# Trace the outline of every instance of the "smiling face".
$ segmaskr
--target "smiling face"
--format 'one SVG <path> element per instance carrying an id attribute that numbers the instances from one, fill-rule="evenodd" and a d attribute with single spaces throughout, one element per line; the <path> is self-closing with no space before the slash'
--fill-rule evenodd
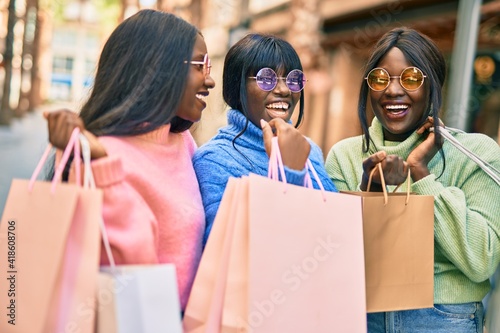
<path id="1" fill-rule="evenodd" d="M 288 122 L 289 121 L 300 98 L 302 92 L 292 93 L 285 83 L 283 79 L 279 79 L 275 88 L 270 91 L 263 91 L 257 84 L 256 80 L 251 78 L 247 78 L 247 84 L 246 88 L 247 92 L 248 114 L 249 120 L 255 125 L 260 128 L 260 120 L 263 119 L 269 122 L 271 119 L 280 118 Z M 283 73 L 283 70 L 276 70 L 277 75 L 280 77 L 286 77 L 287 73 Z"/>
<path id="2" fill-rule="evenodd" d="M 200 120 L 202 111 L 206 108 L 206 98 L 209 94 L 208 90 L 214 88 L 215 82 L 209 74 L 205 76 L 203 69 L 203 65 L 187 63 L 190 67 L 183 96 L 177 110 L 176 115 L 181 118 L 192 122 L 196 122 Z M 207 54 L 207 48 L 204 40 L 202 36 L 198 34 L 193 50 L 192 61 L 198 61 L 203 62 L 205 54 Z"/>
<path id="3" fill-rule="evenodd" d="M 394 141 L 403 141 L 415 131 L 423 122 L 427 116 L 427 107 L 428 86 L 425 80 L 423 85 L 418 89 L 414 91 L 408 91 L 403 88 L 400 83 L 399 78 L 392 78 L 388 87 L 382 91 L 374 91 L 369 88 L 369 95 L 373 110 L 375 115 L 381 123 L 384 129 L 384 136 L 385 140 Z M 393 47 L 380 61 L 376 67 L 384 68 L 388 72 L 390 76 L 399 76 L 404 69 L 413 65 L 408 62 L 400 49 Z"/>

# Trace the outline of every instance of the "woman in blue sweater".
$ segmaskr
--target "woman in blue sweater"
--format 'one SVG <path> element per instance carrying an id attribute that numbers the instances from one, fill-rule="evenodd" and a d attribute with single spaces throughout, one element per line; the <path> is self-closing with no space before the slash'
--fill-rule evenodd
<path id="1" fill-rule="evenodd" d="M 198 149 L 192 159 L 199 183 L 206 215 L 205 244 L 209 234 L 227 183 L 230 177 L 241 177 L 252 173 L 267 176 L 269 159 L 266 150 L 273 132 L 277 134 L 288 183 L 303 185 L 306 173 L 304 166 L 306 158 L 310 159 L 326 191 L 337 191 L 325 170 L 323 154 L 320 148 L 309 139 L 305 139 L 296 128 L 300 125 L 304 112 L 304 98 L 303 89 L 306 82 L 299 56 L 291 45 L 284 40 L 274 36 L 258 34 L 249 34 L 234 45 L 227 53 L 224 64 L 223 79 L 223 98 L 230 108 L 228 112 L 228 125 L 220 129 L 212 139 Z M 291 126 L 291 118 L 298 102 L 299 112 L 295 126 Z M 312 174 L 313 187 L 319 188 Z"/>

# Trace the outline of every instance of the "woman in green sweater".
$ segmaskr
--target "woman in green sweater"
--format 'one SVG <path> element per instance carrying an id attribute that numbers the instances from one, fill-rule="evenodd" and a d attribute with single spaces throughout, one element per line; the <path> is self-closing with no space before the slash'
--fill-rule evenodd
<path id="1" fill-rule="evenodd" d="M 359 97 L 358 113 L 364 135 L 343 140 L 334 145 L 327 156 L 326 169 L 338 190 L 366 191 L 368 176 L 377 163 L 381 163 L 387 185 L 400 185 L 405 191 L 405 182 L 409 169 L 411 176 L 411 191 L 417 194 L 433 195 L 435 199 L 434 215 L 435 223 L 434 307 L 426 309 L 368 314 L 368 333 L 381 332 L 443 332 L 466 333 L 483 331 L 483 307 L 481 301 L 490 289 L 489 277 L 493 274 L 500 260 L 500 187 L 471 160 L 454 147 L 442 140 L 438 126 L 431 132 L 430 127 L 440 123 L 438 115 L 442 102 L 442 91 L 446 69 L 444 57 L 432 40 L 414 30 L 406 28 L 396 28 L 385 34 L 377 43 L 366 67 Z M 500 170 L 500 149 L 496 142 L 483 134 L 470 134 L 448 129 L 454 137 L 463 145 Z M 382 191 L 380 176 L 375 170 L 371 191 Z M 375 116 L 369 127 L 367 116 L 367 100 Z"/>

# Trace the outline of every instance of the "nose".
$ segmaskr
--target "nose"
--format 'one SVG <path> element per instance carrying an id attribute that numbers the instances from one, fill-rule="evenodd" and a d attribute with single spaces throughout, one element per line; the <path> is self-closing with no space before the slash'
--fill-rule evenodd
<path id="1" fill-rule="evenodd" d="M 384 91 L 386 95 L 393 96 L 400 96 L 405 94 L 404 88 L 401 86 L 399 77 L 391 77 L 388 87 Z"/>
<path id="2" fill-rule="evenodd" d="M 204 81 L 205 86 L 209 89 L 213 89 L 215 86 L 215 81 L 211 76 L 210 74 L 207 74 L 205 78 L 205 83 Z"/>
<path id="3" fill-rule="evenodd" d="M 280 95 L 286 96 L 290 94 L 291 92 L 287 85 L 286 86 L 285 79 L 283 78 L 278 78 L 277 84 L 275 88 L 273 89 L 273 93 Z"/>

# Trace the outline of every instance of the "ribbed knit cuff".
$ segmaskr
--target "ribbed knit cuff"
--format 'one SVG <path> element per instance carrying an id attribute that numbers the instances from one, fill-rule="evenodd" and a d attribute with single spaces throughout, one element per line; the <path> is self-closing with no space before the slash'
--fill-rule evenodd
<path id="1" fill-rule="evenodd" d="M 284 165 L 285 175 L 287 178 L 287 183 L 302 186 L 304 185 L 305 177 L 307 170 L 306 168 L 300 171 L 288 168 L 289 167 L 285 166 Z"/>
<path id="2" fill-rule="evenodd" d="M 105 157 L 92 161 L 92 168 L 94 175 L 95 182 L 97 187 L 106 187 L 112 185 L 121 181 L 124 179 L 125 173 L 122 166 L 122 160 L 117 156 L 113 156 L 111 157 Z"/>
<path id="3" fill-rule="evenodd" d="M 436 176 L 433 174 L 431 174 L 412 184 L 411 189 L 412 192 L 417 194 L 424 195 L 430 195 L 437 196 L 443 191 L 444 187 L 439 181 L 436 181 Z"/>

